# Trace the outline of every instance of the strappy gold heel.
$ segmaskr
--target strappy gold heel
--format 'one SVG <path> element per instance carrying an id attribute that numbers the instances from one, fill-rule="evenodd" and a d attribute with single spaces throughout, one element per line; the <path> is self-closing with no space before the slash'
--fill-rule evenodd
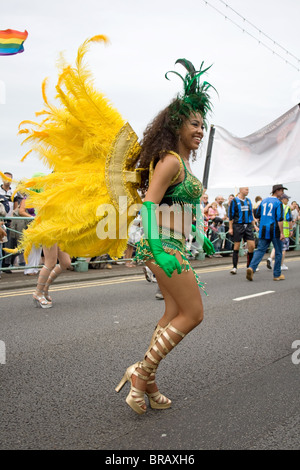
<path id="1" fill-rule="evenodd" d="M 168 353 L 184 338 L 185 334 L 181 332 L 175 328 L 170 323 L 164 328 L 157 326 L 153 335 L 154 344 L 152 343 L 149 348 L 145 355 L 144 359 L 141 366 L 145 371 L 150 373 L 150 376 L 148 380 L 147 385 L 155 382 L 155 374 L 158 366 L 161 360 L 165 358 Z M 166 409 L 170 407 L 172 402 L 158 391 L 151 393 L 146 393 L 149 399 L 150 404 L 151 408 L 156 409 Z M 170 336 L 167 330 L 169 330 L 175 333 L 180 337 L 179 341 L 175 342 Z M 164 340 L 166 340 L 171 346 L 170 350 L 167 346 Z M 152 355 L 153 351 L 158 356 L 158 360 Z M 151 365 L 148 360 L 147 362 L 147 357 L 151 361 Z M 161 347 L 161 349 L 158 348 L 158 343 Z"/>
<path id="2" fill-rule="evenodd" d="M 36 307 L 44 308 L 44 309 L 53 307 L 52 306 L 52 303 L 48 302 L 44 296 L 42 295 L 37 295 L 35 292 L 33 295 L 33 300 Z"/>
<path id="3" fill-rule="evenodd" d="M 47 300 L 44 294 L 44 290 L 48 276 L 48 275 L 43 274 L 43 268 L 48 269 L 46 270 L 50 271 L 50 269 L 44 265 L 38 277 L 36 289 L 33 295 L 33 300 L 35 304 L 36 307 L 47 308 L 48 308 L 52 307 L 52 303 Z"/>
<path id="4" fill-rule="evenodd" d="M 127 404 L 136 412 L 139 414 L 144 414 L 146 410 L 142 407 L 145 405 L 144 395 L 147 394 L 149 398 L 150 406 L 155 409 L 164 409 L 170 407 L 171 401 L 158 392 L 148 393 L 140 390 L 133 386 L 132 381 L 132 377 L 133 375 L 149 383 L 153 383 L 157 368 L 161 360 L 165 358 L 168 353 L 184 338 L 185 334 L 178 330 L 169 323 L 166 328 L 163 328 L 161 333 L 158 336 L 154 344 L 150 346 L 145 355 L 144 360 L 129 367 L 126 371 L 121 381 L 115 389 L 118 393 L 128 380 L 131 384 L 131 389 L 126 399 Z M 167 331 L 167 329 L 179 336 L 178 341 L 174 341 Z M 147 376 L 142 374 L 137 371 L 138 368 L 148 374 Z M 167 346 L 166 342 L 172 346 L 170 347 Z M 153 354 L 154 353 L 158 358 L 154 357 Z M 161 349 L 157 346 L 160 345 Z"/>
<path id="5" fill-rule="evenodd" d="M 149 400 L 150 407 L 153 409 L 168 409 L 171 405 L 171 400 L 159 392 L 159 390 L 150 393 L 146 391 L 140 393 L 146 394 Z M 124 376 L 119 384 L 115 389 L 118 393 L 126 383 L 128 381 L 132 382 L 129 377 L 135 372 L 136 368 L 140 367 L 139 362 L 129 367 L 126 371 Z M 155 383 L 155 373 L 152 372 L 149 377 L 141 376 L 142 379 L 147 380 L 147 385 Z"/>
<path id="6" fill-rule="evenodd" d="M 149 394 L 146 390 L 147 395 L 149 400 L 149 403 L 152 409 L 166 409 L 170 407 L 172 403 L 171 400 L 162 394 L 158 390 Z M 165 329 L 164 327 L 161 327 L 158 323 L 153 333 L 150 343 L 149 349 L 154 345 L 158 337 L 162 334 Z M 148 385 L 155 383 L 155 374 L 156 373 L 152 372 L 149 377 L 149 381 L 148 379 L 147 384 Z"/>
<path id="7" fill-rule="evenodd" d="M 40 272 L 37 283 L 36 290 L 33 295 L 33 300 L 35 304 L 36 307 L 47 308 L 51 308 L 52 306 L 52 302 L 46 299 L 43 292 L 48 278 L 48 275 L 45 275 Z M 50 270 L 48 267 L 44 265 L 43 268 L 47 269 L 49 272 Z M 46 282 L 42 282 L 45 280 Z"/>
<path id="8" fill-rule="evenodd" d="M 52 303 L 52 299 L 49 294 L 49 287 L 57 277 L 61 274 L 62 270 L 60 264 L 57 264 L 52 270 L 49 275 L 47 280 L 44 286 L 43 294 L 47 301 L 51 303 Z M 56 269 L 59 268 L 60 272 L 57 272 Z M 44 267 L 49 270 L 50 269 L 45 266 Z"/>
<path id="9" fill-rule="evenodd" d="M 137 377 L 146 381 L 148 380 L 148 376 L 144 376 L 135 370 L 140 367 L 140 363 L 137 363 L 129 367 L 128 367 L 122 379 L 118 385 L 115 389 L 116 393 L 120 391 L 128 380 L 130 382 L 131 388 L 129 393 L 126 399 L 126 403 L 138 414 L 143 414 L 146 412 L 146 408 L 143 408 L 143 406 L 146 406 L 144 398 L 145 392 L 140 390 L 133 386 L 132 381 L 132 376 L 134 375 Z"/>

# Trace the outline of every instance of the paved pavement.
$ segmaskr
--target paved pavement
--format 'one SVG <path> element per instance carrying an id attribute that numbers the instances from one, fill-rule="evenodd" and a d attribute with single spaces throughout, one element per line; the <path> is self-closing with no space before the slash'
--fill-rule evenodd
<path id="1" fill-rule="evenodd" d="M 61 284 L 86 281 L 90 280 L 129 276 L 143 274 L 142 266 L 137 266 L 129 268 L 121 264 L 113 264 L 111 269 L 104 268 L 100 269 L 89 269 L 85 272 L 69 271 L 64 272 L 55 280 L 55 284 Z M 16 270 L 9 274 L 3 271 L 0 281 L 0 291 L 4 291 L 12 289 L 35 287 L 37 280 L 37 276 L 24 275 L 24 270 Z M 211 257 L 213 258 L 204 257 L 206 258 L 203 260 L 191 260 L 191 264 L 195 269 L 204 268 L 212 266 L 226 265 L 230 268 L 232 265 L 232 259 L 231 255 L 225 255 L 220 258 Z M 294 257 L 300 255 L 300 251 L 291 251 L 286 254 L 286 257 Z M 246 263 L 246 256 L 242 256 L 239 260 L 240 263 Z M 268 257 L 265 254 L 265 259 Z"/>

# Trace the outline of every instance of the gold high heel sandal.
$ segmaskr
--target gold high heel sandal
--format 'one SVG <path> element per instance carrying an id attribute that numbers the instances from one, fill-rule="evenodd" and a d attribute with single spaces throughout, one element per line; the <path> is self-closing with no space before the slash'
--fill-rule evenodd
<path id="1" fill-rule="evenodd" d="M 169 323 L 166 328 L 164 328 L 155 342 L 155 344 L 150 346 L 146 353 L 143 361 L 133 365 L 128 368 L 119 384 L 115 389 L 118 393 L 128 380 L 131 382 L 131 389 L 126 399 L 127 404 L 135 411 L 139 414 L 143 414 L 146 410 L 141 407 L 145 404 L 144 397 L 146 392 L 136 389 L 132 384 L 132 376 L 133 374 L 142 379 L 148 382 L 150 377 L 154 375 L 161 360 L 165 358 L 168 353 L 184 338 L 185 334 L 179 331 Z M 147 395 L 149 396 L 150 405 L 152 404 L 155 409 L 162 408 L 162 403 L 157 399 L 158 393 L 154 392 Z M 176 342 L 172 339 L 166 330 L 169 330 L 177 334 L 181 338 Z M 149 376 L 145 376 L 136 371 L 137 367 L 149 374 Z M 170 350 L 166 345 L 162 338 L 164 338 L 171 346 Z M 166 402 L 164 408 L 168 408 L 172 403 Z M 157 359 L 151 354 L 152 350 L 160 359 Z M 158 343 L 162 347 L 162 352 L 158 347 Z M 158 392 L 160 396 L 167 400 L 169 400 Z M 147 358 L 150 359 L 151 363 L 147 362 Z"/>
<path id="2" fill-rule="evenodd" d="M 52 299 L 49 294 L 49 287 L 57 277 L 61 274 L 62 270 L 59 264 L 57 264 L 52 270 L 50 273 L 46 282 L 44 285 L 45 287 L 43 291 L 43 294 L 46 299 L 49 303 L 52 303 Z M 56 268 L 60 268 L 60 272 L 58 272 L 57 273 Z M 43 267 L 47 268 L 48 270 L 50 269 L 45 266 Z"/>
<path id="3" fill-rule="evenodd" d="M 142 406 L 146 406 L 144 398 L 145 392 L 140 390 L 133 386 L 132 381 L 132 376 L 134 375 L 137 377 L 146 381 L 148 380 L 148 376 L 145 376 L 136 371 L 136 367 L 140 367 L 138 363 L 127 368 L 127 369 L 122 379 L 118 385 L 115 389 L 116 393 L 120 391 L 128 380 L 130 382 L 131 388 L 129 393 L 126 399 L 126 403 L 138 414 L 144 414 L 147 410 Z"/>
<path id="4" fill-rule="evenodd" d="M 185 334 L 181 332 L 175 328 L 169 323 L 166 328 L 161 328 L 159 333 L 155 334 L 159 327 L 157 326 L 153 336 L 154 340 L 154 344 L 150 344 L 149 348 L 145 355 L 144 359 L 140 367 L 142 367 L 145 371 L 151 373 L 147 384 L 155 383 L 155 374 L 158 366 L 161 360 L 165 358 L 168 353 L 184 338 Z M 148 396 L 150 402 L 150 406 L 155 409 L 168 409 L 171 405 L 171 400 L 170 400 L 158 391 L 151 393 L 146 393 Z M 167 331 L 168 329 L 173 332 L 180 336 L 180 340 L 176 342 L 172 339 Z M 171 349 L 168 348 L 163 340 L 164 338 L 171 345 Z M 152 354 L 153 350 L 160 359 L 156 359 Z M 151 360 L 151 364 L 146 360 L 147 358 Z M 160 345 L 162 350 L 158 349 L 158 344 Z"/>
<path id="5" fill-rule="evenodd" d="M 148 397 L 150 406 L 153 409 L 165 409 L 170 408 L 172 401 L 162 394 L 157 390 L 153 392 L 147 392 L 147 388 L 145 392 Z M 149 348 L 151 348 L 155 343 L 157 339 L 164 330 L 165 329 L 158 324 L 155 329 L 151 339 Z M 148 378 L 147 382 L 147 386 L 155 383 L 155 373 L 151 372 Z M 135 370 L 139 366 L 138 362 L 131 366 L 126 370 L 131 369 Z"/>
<path id="6" fill-rule="evenodd" d="M 147 388 L 145 392 L 149 400 L 150 407 L 153 409 L 166 409 L 170 407 L 172 402 L 166 397 L 157 390 L 153 392 L 147 392 Z M 127 380 L 130 380 L 129 377 L 125 380 L 124 380 L 127 373 L 131 376 L 134 371 L 140 366 L 139 361 L 128 368 L 122 380 L 116 389 L 118 393 L 125 384 Z M 150 376 L 147 379 L 147 386 L 151 384 L 155 383 L 155 373 L 151 372 Z M 140 377 L 142 378 L 146 376 Z"/>
<path id="7" fill-rule="evenodd" d="M 50 308 L 52 307 L 52 303 L 48 302 L 44 296 L 42 295 L 37 295 L 35 292 L 33 295 L 33 300 L 35 304 L 36 307 L 40 307 L 46 309 L 46 308 Z"/>
<path id="8" fill-rule="evenodd" d="M 48 276 L 49 275 L 43 275 L 40 273 L 39 275 L 35 293 L 33 295 L 33 299 L 36 307 L 47 308 L 51 308 L 52 306 L 52 301 L 51 301 L 45 298 L 44 291 L 47 282 Z M 49 271 L 51 270 L 47 267 L 48 266 L 43 265 L 43 268 L 47 269 Z M 46 282 L 40 282 L 44 280 L 46 280 Z"/>
<path id="9" fill-rule="evenodd" d="M 149 403 L 152 409 L 166 409 L 170 407 L 172 402 L 171 401 L 171 400 L 162 394 L 158 390 L 149 394 L 146 390 L 147 395 L 149 400 Z M 162 334 L 165 329 L 165 327 L 161 327 L 158 323 L 151 338 L 149 349 L 153 348 L 152 347 L 155 343 L 158 337 Z M 155 383 L 155 374 L 156 373 L 152 372 L 149 377 L 149 381 L 148 379 L 147 384 L 148 385 Z"/>

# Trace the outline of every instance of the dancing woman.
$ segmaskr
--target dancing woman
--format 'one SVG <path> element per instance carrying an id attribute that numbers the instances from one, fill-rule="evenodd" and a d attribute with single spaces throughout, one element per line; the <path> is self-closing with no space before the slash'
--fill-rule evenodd
<path id="1" fill-rule="evenodd" d="M 202 192 L 202 184 L 191 171 L 190 162 L 197 150 L 203 137 L 206 113 L 211 109 L 209 96 L 206 92 L 210 86 L 207 82 L 200 83 L 200 78 L 206 70 L 196 71 L 192 64 L 183 58 L 176 62 L 181 63 L 188 72 L 184 80 L 184 94 L 178 97 L 153 120 L 144 133 L 139 163 L 142 168 L 150 167 L 151 182 L 144 174 L 142 182 L 142 190 L 147 192 L 141 211 L 145 235 L 138 245 L 136 259 L 143 260 L 155 275 L 165 301 L 165 311 L 156 328 L 143 360 L 129 367 L 116 389 L 118 392 L 128 380 L 132 385 L 125 402 L 139 415 L 146 412 L 145 394 L 147 394 L 152 408 L 161 409 L 170 408 L 171 400 L 162 395 L 158 390 L 155 379 L 157 368 L 161 360 L 191 331 L 203 321 L 203 306 L 199 286 L 203 287 L 189 264 L 185 251 L 185 240 L 190 233 L 192 216 L 197 215 L 197 223 L 194 229 L 197 240 L 208 254 L 212 254 L 214 250 L 212 244 L 204 235 L 203 224 L 201 220 L 200 199 Z M 156 213 L 157 204 L 160 210 Z M 166 217 L 167 212 L 171 217 Z"/>
<path id="2" fill-rule="evenodd" d="M 38 211 L 38 216 L 24 233 L 19 249 L 23 248 L 25 259 L 33 245 L 42 245 L 50 248 L 57 243 L 61 251 L 73 256 L 96 256 L 108 253 L 111 257 L 120 258 L 127 247 L 127 237 L 107 236 L 104 225 L 110 226 L 110 215 L 117 221 L 120 234 L 136 216 L 132 214 L 124 218 L 124 208 L 120 201 L 125 196 L 128 206 L 142 203 L 137 188 L 147 192 L 141 211 L 145 236 L 137 245 L 136 258 L 145 262 L 155 275 L 165 299 L 165 311 L 156 328 L 143 360 L 129 367 L 116 389 L 120 390 L 127 380 L 131 382 L 131 388 L 126 401 L 135 412 L 142 414 L 146 412 L 145 393 L 148 395 L 151 407 L 158 409 L 170 408 L 171 401 L 159 392 L 156 383 L 156 370 L 161 360 L 191 331 L 203 320 L 203 307 L 199 287 L 203 287 L 189 263 L 185 248 L 185 238 L 190 234 L 192 221 L 196 215 L 196 224 L 193 228 L 196 239 L 208 255 L 214 252 L 211 242 L 205 237 L 201 218 L 200 199 L 202 192 L 202 183 L 192 174 L 190 163 L 203 137 L 206 114 L 211 108 L 208 92 L 211 85 L 206 82 L 200 83 L 200 78 L 208 69 L 196 71 L 192 64 L 183 58 L 178 60 L 188 71 L 183 81 L 185 91 L 170 103 L 146 129 L 141 146 L 137 143 L 137 137 L 130 126 L 103 95 L 95 90 L 83 61 L 89 45 L 95 42 L 107 42 L 107 37 L 100 35 L 87 40 L 79 47 L 75 68 L 63 63 L 56 89 L 62 108 L 55 107 L 48 102 L 45 90 L 46 82 L 42 86 L 45 109 L 37 114 L 45 117 L 41 123 L 22 122 L 20 132 L 26 135 L 24 142 L 33 142 L 32 148 L 53 171 L 43 179 L 35 178 L 23 185 L 23 189 L 43 187 L 43 193 L 30 192 L 30 202 Z M 159 203 L 161 209 L 156 219 L 156 207 Z M 40 291 L 46 296 L 47 280 L 44 287 Z M 28 124 L 28 128 L 23 128 L 23 124 Z M 166 224 L 166 214 L 170 216 Z"/>

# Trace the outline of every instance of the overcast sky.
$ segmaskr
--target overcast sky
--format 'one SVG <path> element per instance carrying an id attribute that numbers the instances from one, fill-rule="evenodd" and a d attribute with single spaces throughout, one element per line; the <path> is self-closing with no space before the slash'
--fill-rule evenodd
<path id="1" fill-rule="evenodd" d="M 222 126 L 236 136 L 243 137 L 263 127 L 300 102 L 300 72 L 279 58 L 269 50 L 201 0 L 104 0 L 11 0 L 7 2 L 1 0 L 0 30 L 10 29 L 27 30 L 29 34 L 24 44 L 25 52 L 14 56 L 0 57 L 0 170 L 13 172 L 15 178 L 31 177 L 35 171 L 47 171 L 35 156 L 30 156 L 21 164 L 20 159 L 30 149 L 21 145 L 21 136 L 17 136 L 18 125 L 23 119 L 35 120 L 34 112 L 42 109 L 41 84 L 44 77 L 49 77 L 48 97 L 50 101 L 54 101 L 57 72 L 56 63 L 62 50 L 69 62 L 74 64 L 78 47 L 84 40 L 97 34 L 106 34 L 110 40 L 110 45 L 93 44 L 86 58 L 98 89 L 105 93 L 141 138 L 145 125 L 182 89 L 182 81 L 174 75 L 170 75 L 171 81 L 164 79 L 165 72 L 173 69 L 176 59 L 186 57 L 198 68 L 203 59 L 206 65 L 213 64 L 206 79 L 218 90 L 219 96 L 213 95 L 214 108 L 213 115 L 209 117 L 209 124 Z M 300 2 L 296 0 L 228 0 L 228 4 L 250 22 L 295 56 L 299 55 L 300 34 L 299 30 Z M 259 38 L 259 32 L 248 23 L 242 20 L 219 0 L 208 0 L 214 6 L 253 35 Z M 300 64 L 285 52 L 261 34 L 259 40 L 300 68 Z M 202 180 L 207 141 L 207 137 L 203 144 L 200 159 L 194 166 L 194 171 Z M 300 202 L 300 185 L 294 183 L 288 185 L 290 196 Z M 250 188 L 250 196 L 254 198 L 258 194 L 265 196 L 270 192 L 270 187 Z M 225 190 L 214 191 L 207 190 L 212 200 L 220 191 L 225 197 L 232 191 Z M 175 66 L 178 73 L 183 71 L 180 66 Z"/>

